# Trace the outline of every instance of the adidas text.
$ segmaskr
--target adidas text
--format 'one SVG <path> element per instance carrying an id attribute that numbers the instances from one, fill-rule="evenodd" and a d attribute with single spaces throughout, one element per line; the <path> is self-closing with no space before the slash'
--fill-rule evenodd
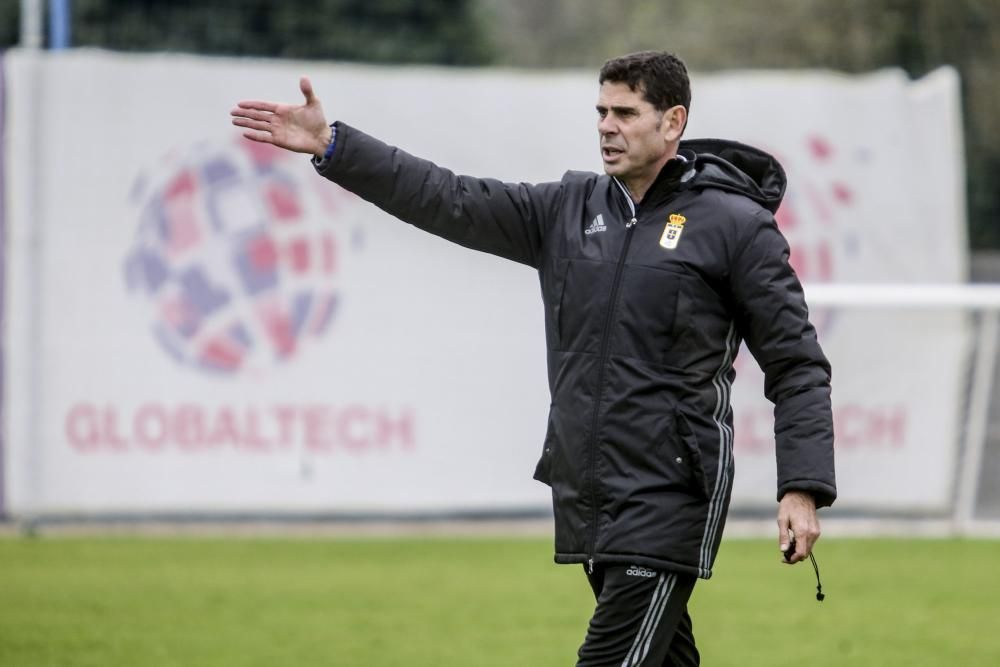
<path id="1" fill-rule="evenodd" d="M 633 576 L 643 577 L 648 578 L 656 577 L 657 573 L 653 571 L 640 566 L 633 565 L 626 571 L 626 575 Z"/>

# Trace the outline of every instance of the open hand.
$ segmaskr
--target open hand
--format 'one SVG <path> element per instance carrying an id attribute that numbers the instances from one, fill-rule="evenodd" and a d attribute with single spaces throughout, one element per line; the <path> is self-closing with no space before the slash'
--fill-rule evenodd
<path id="1" fill-rule="evenodd" d="M 330 142 L 331 131 L 308 77 L 302 76 L 300 80 L 300 89 L 305 99 L 305 104 L 295 105 L 255 100 L 240 101 L 230 112 L 233 125 L 244 128 L 243 137 L 254 141 L 271 144 L 292 151 L 322 156 Z"/>

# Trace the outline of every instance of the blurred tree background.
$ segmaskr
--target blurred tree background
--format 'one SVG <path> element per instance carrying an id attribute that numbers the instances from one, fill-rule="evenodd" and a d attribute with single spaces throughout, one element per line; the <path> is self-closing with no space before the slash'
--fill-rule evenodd
<path id="1" fill-rule="evenodd" d="M 855 73 L 896 66 L 917 78 L 944 64 L 954 66 L 961 75 L 965 136 L 970 245 L 975 249 L 1000 249 L 1000 0 L 761 0 L 741 2 L 734 0 L 620 0 L 614 4 L 587 0 L 481 0 L 492 20 L 491 36 L 496 64 L 529 67 L 598 66 L 610 54 L 646 49 L 665 49 L 679 53 L 693 72 L 755 68 L 820 68 Z"/>
<path id="2" fill-rule="evenodd" d="M 19 21 L 19 11 L 18 0 L 0 0 L 0 49 L 17 44 L 19 37 L 19 32 L 20 28 Z"/>
<path id="3" fill-rule="evenodd" d="M 124 50 L 164 50 L 219 54 L 397 63 L 432 63 L 446 65 L 487 65 L 491 60 L 485 24 L 474 17 L 474 3 L 468 0 L 262 0 L 73 0 L 72 34 L 74 46 L 96 46 Z"/>
<path id="4" fill-rule="evenodd" d="M 72 45 L 143 51 L 172 51 L 387 63 L 420 63 L 469 66 L 491 65 L 530 68 L 597 68 L 608 56 L 643 49 L 666 49 L 680 54 L 694 72 L 755 68 L 820 68 L 855 73 L 896 66 L 916 78 L 943 64 L 955 67 L 961 75 L 966 141 L 970 243 L 974 249 L 1000 249 L 1000 0 L 622 0 L 612 3 L 590 0 L 142 0 L 72 0 Z M 18 43 L 19 0 L 0 0 L 0 48 Z"/>

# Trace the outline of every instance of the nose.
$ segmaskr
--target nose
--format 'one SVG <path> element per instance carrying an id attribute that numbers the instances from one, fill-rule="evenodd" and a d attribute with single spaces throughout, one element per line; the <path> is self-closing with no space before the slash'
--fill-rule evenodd
<path id="1" fill-rule="evenodd" d="M 617 133 L 617 128 L 615 124 L 612 120 L 610 114 L 603 117 L 604 118 L 599 118 L 598 126 L 599 134 L 603 136 L 609 135 Z"/>

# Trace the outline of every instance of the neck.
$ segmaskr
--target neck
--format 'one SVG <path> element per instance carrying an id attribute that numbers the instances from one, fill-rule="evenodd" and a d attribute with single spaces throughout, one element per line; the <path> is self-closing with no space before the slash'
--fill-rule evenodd
<path id="1" fill-rule="evenodd" d="M 636 175 L 630 178 L 624 177 L 620 179 L 629 192 L 633 200 L 636 204 L 640 203 L 648 191 L 656 180 L 666 164 L 677 155 L 677 148 L 675 148 L 663 157 L 646 172 L 640 175 Z"/>
<path id="2" fill-rule="evenodd" d="M 655 175 L 651 178 L 622 179 L 622 182 L 632 199 L 636 204 L 640 203 L 643 198 L 655 179 Z"/>

